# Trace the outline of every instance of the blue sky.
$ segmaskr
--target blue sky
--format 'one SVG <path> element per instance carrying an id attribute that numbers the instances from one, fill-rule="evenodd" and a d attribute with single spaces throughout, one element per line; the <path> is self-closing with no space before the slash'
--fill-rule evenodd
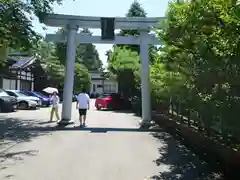
<path id="1" fill-rule="evenodd" d="M 123 0 L 119 1 L 115 0 L 64 0 L 63 4 L 59 6 L 58 4 L 53 6 L 54 13 L 62 14 L 77 15 L 90 16 L 113 17 L 124 17 L 128 10 L 133 0 Z M 139 0 L 146 12 L 148 17 L 160 17 L 164 16 L 168 5 L 168 0 Z M 33 20 L 33 25 L 35 30 L 43 35 L 47 33 L 52 33 L 56 32 L 57 28 L 47 27 L 47 29 L 43 30 L 44 25 L 40 24 L 37 19 Z M 101 59 L 106 66 L 106 61 L 105 52 L 109 49 L 111 49 L 112 45 L 106 44 L 96 44 L 96 47 L 99 53 Z M 93 35 L 100 35 L 100 30 L 96 29 L 92 29 Z"/>

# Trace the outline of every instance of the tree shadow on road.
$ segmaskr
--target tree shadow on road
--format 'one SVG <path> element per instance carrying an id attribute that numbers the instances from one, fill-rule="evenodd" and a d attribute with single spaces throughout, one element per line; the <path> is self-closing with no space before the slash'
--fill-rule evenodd
<path id="1" fill-rule="evenodd" d="M 26 151 L 21 151 L 15 152 L 3 153 L 1 152 L 0 154 L 0 158 L 13 158 L 19 155 L 23 154 L 24 155 L 35 156 L 36 155 L 38 151 L 34 150 L 28 150 Z"/>
<path id="2" fill-rule="evenodd" d="M 91 133 L 102 132 L 102 133 L 105 132 L 105 133 L 110 132 L 157 132 L 160 130 L 158 129 L 137 128 L 126 128 L 124 127 L 120 128 L 102 127 L 88 127 L 70 126 L 70 127 L 67 125 L 62 124 L 64 125 L 58 125 L 54 127 L 42 127 L 38 126 L 34 127 L 26 127 L 22 129 L 21 130 L 29 132 L 37 132 L 41 134 L 41 131 L 44 135 L 44 132 L 49 133 L 49 132 L 62 131 L 86 131 Z"/>
<path id="3" fill-rule="evenodd" d="M 21 161 L 23 160 L 22 156 L 33 156 L 37 155 L 37 151 L 35 150 L 27 150 L 14 152 L 12 149 L 19 143 L 28 142 L 39 136 L 45 135 L 49 134 L 49 131 L 41 131 L 37 128 L 39 128 L 38 122 L 39 124 L 39 120 L 15 118 L 10 118 L 6 117 L 2 116 L 4 117 L 0 117 L 0 170 L 2 170 L 6 169 L 9 165 L 14 164 L 15 164 L 15 161 Z M 30 128 L 35 128 L 30 131 L 28 131 L 28 129 L 32 129 Z"/>
<path id="4" fill-rule="evenodd" d="M 20 162 L 24 160 L 24 156 L 36 156 L 38 152 L 39 151 L 33 150 L 24 150 L 26 151 L 10 152 L 1 152 L 0 155 L 0 171 L 3 170 L 7 169 L 10 165 L 14 165 L 17 161 L 21 161 Z"/>
<path id="5" fill-rule="evenodd" d="M 30 119 L 26 120 L 24 120 L 20 118 L 6 118 L 2 117 L 4 118 L 0 118 L 0 140 L 3 140 L 3 143 L 5 143 L 9 141 L 22 142 L 30 141 L 32 139 L 38 136 L 47 134 L 47 131 L 38 131 L 37 128 L 36 129 L 35 131 L 27 131 L 28 128 L 31 128 L 29 129 L 36 127 L 38 123 L 37 120 Z M 5 144 L 0 143 L 0 146 Z"/>
<path id="6" fill-rule="evenodd" d="M 30 119 L 24 120 L 20 118 L 16 118 L 0 117 L 0 153 L 3 151 L 5 151 L 15 145 L 22 142 L 28 142 L 32 140 L 32 139 L 42 135 L 45 135 L 49 133 L 49 131 L 41 131 L 36 127 L 40 127 L 38 125 L 39 121 L 35 119 Z M 33 130 L 29 131 L 27 130 L 32 128 L 33 128 L 35 128 Z"/>
<path id="7" fill-rule="evenodd" d="M 112 109 L 103 109 L 98 111 L 107 112 L 121 113 L 126 114 L 133 114 L 135 116 L 140 117 L 141 115 L 141 113 L 139 112 L 133 112 L 133 110 L 129 109 L 124 109 L 126 110 L 122 109 L 120 110 Z"/>
<path id="8" fill-rule="evenodd" d="M 151 179 L 156 180 L 212 180 L 224 180 L 221 173 L 214 168 L 206 162 L 201 160 L 192 152 L 179 142 L 174 139 L 170 134 L 163 132 L 156 132 L 152 133 L 153 137 L 154 137 L 161 141 L 162 147 L 159 148 L 160 157 L 154 161 L 158 166 L 167 167 L 164 171 L 159 172 L 159 174 L 151 177 Z"/>

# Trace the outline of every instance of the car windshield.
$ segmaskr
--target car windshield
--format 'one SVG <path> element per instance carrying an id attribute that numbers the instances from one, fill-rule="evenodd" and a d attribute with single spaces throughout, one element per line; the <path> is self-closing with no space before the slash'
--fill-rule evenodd
<path id="1" fill-rule="evenodd" d="M 98 97 L 101 98 L 105 98 L 110 96 L 112 94 L 102 94 Z"/>
<path id="2" fill-rule="evenodd" d="M 20 92 L 14 92 L 17 96 L 26 97 L 28 96 Z"/>
<path id="3" fill-rule="evenodd" d="M 32 95 L 27 92 L 20 92 L 20 93 L 25 95 L 26 96 L 30 96 Z"/>
<path id="4" fill-rule="evenodd" d="M 41 95 L 40 96 L 44 97 L 46 96 L 39 92 L 33 92 L 37 95 Z"/>
<path id="5" fill-rule="evenodd" d="M 4 90 L 0 89 L 0 96 L 9 96 Z"/>

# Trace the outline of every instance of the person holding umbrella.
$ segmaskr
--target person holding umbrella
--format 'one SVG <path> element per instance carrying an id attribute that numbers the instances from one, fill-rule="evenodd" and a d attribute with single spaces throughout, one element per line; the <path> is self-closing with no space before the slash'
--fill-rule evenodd
<path id="1" fill-rule="evenodd" d="M 53 119 L 54 113 L 57 119 L 58 122 L 60 119 L 59 114 L 58 112 L 60 99 L 58 95 L 57 96 L 58 92 L 58 89 L 51 87 L 47 87 L 43 89 L 43 91 L 49 94 L 52 94 L 52 96 L 50 96 L 51 102 L 52 102 L 52 106 L 50 114 L 50 121 L 53 121 Z"/>
<path id="2" fill-rule="evenodd" d="M 50 116 L 50 121 L 53 121 L 53 117 L 54 113 L 57 119 L 58 122 L 60 119 L 58 111 L 59 107 L 59 101 L 60 103 L 59 97 L 60 96 L 58 96 L 56 91 L 54 91 L 52 97 L 51 95 L 52 106 Z"/>

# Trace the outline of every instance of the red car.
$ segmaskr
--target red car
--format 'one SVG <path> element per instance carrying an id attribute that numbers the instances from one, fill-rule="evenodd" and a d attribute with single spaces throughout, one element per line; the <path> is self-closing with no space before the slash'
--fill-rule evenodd
<path id="1" fill-rule="evenodd" d="M 115 93 L 111 93 L 113 94 L 103 94 L 98 97 L 95 102 L 95 106 L 98 110 L 105 109 L 124 109 L 129 108 L 129 107 L 131 103 L 129 101 L 120 96 L 122 95 Z"/>

